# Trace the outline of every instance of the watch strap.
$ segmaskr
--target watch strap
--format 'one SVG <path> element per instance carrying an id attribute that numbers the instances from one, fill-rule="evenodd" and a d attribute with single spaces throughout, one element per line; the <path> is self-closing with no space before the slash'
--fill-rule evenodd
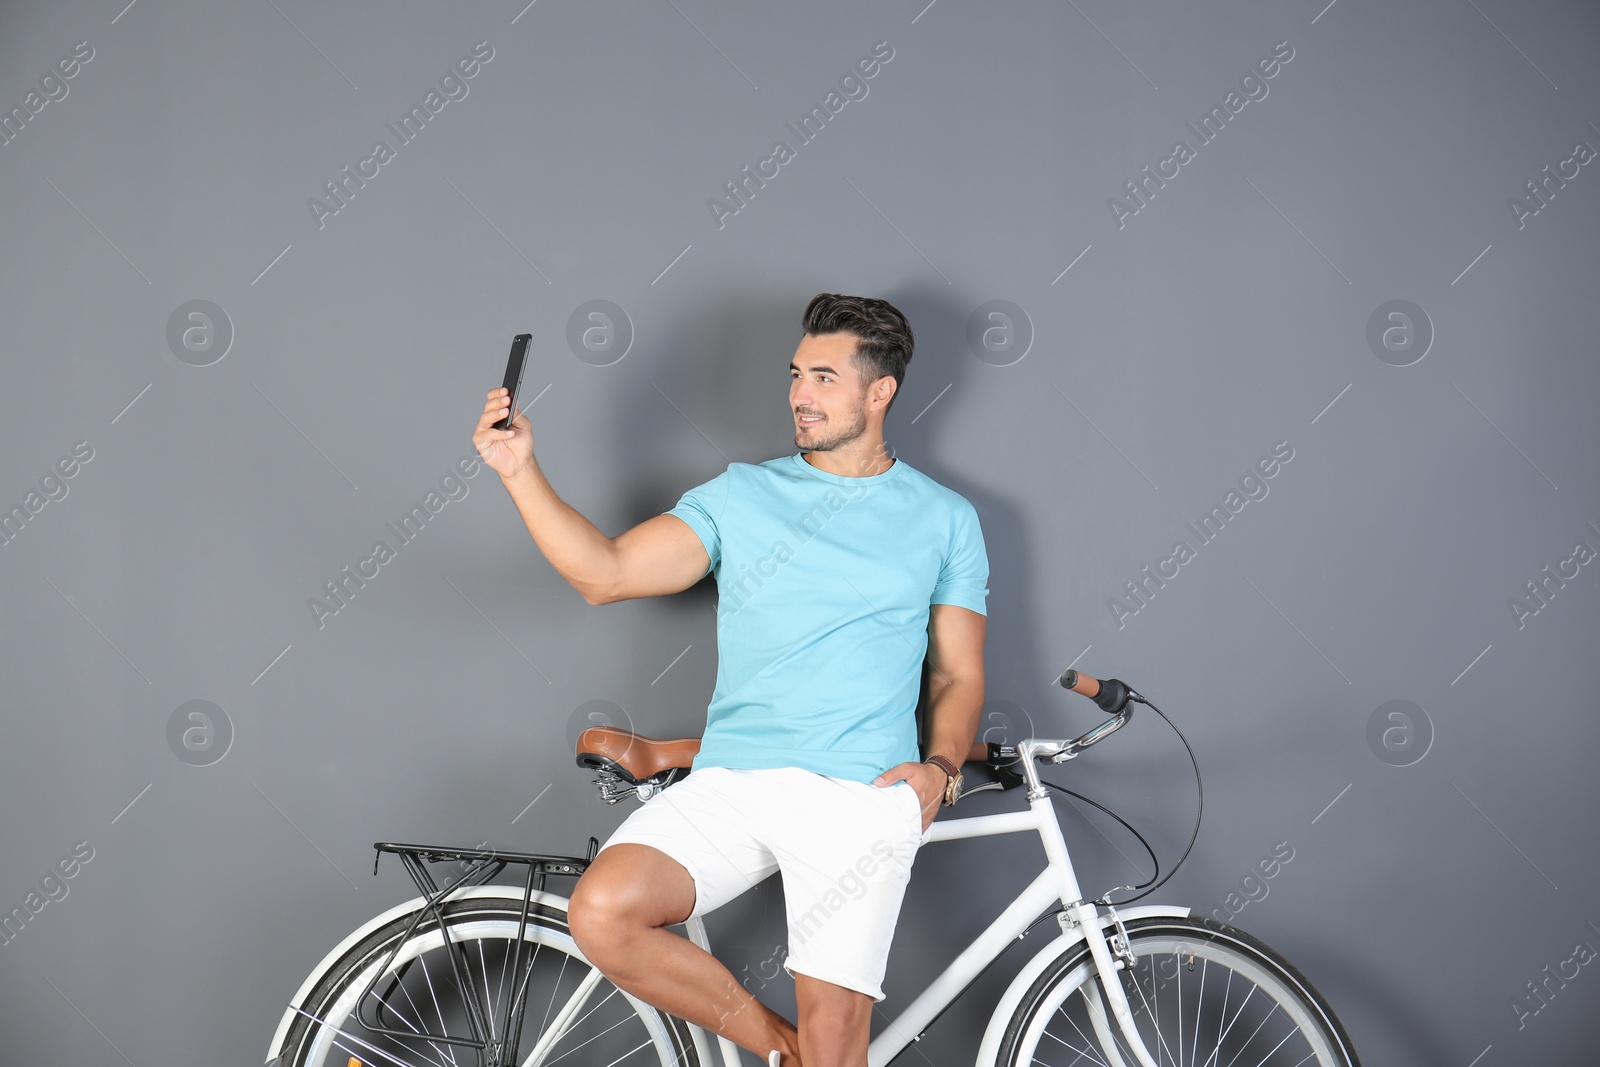
<path id="1" fill-rule="evenodd" d="M 959 770 L 952 761 L 942 755 L 934 755 L 927 758 L 922 762 L 935 766 L 947 775 L 947 784 L 942 799 L 945 806 L 953 805 L 958 797 L 962 779 Z"/>

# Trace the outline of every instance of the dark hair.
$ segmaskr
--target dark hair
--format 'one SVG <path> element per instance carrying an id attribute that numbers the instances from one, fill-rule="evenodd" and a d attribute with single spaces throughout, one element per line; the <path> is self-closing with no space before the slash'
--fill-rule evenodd
<path id="1" fill-rule="evenodd" d="M 858 341 L 855 354 L 857 368 L 869 383 L 885 376 L 892 376 L 897 384 L 896 398 L 914 347 L 914 334 L 904 315 L 887 301 L 874 298 L 823 293 L 810 300 L 803 317 L 803 328 L 806 335 L 823 335 L 843 332 L 854 335 Z"/>

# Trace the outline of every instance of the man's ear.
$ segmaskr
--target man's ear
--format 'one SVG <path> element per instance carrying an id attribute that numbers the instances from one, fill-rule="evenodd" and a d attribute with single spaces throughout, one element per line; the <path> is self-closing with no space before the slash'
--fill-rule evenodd
<path id="1" fill-rule="evenodd" d="M 897 391 L 898 385 L 893 376 L 882 376 L 873 384 L 873 403 L 881 403 L 885 409 Z"/>

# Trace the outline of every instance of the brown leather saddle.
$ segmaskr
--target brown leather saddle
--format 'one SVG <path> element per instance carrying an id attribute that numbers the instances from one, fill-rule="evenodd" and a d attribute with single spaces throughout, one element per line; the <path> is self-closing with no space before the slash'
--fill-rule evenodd
<path id="1" fill-rule="evenodd" d="M 577 741 L 577 761 L 579 765 L 593 770 L 610 772 L 635 783 L 674 771 L 687 771 L 701 746 L 700 738 L 654 739 L 622 728 L 607 726 L 596 726 L 583 730 Z"/>

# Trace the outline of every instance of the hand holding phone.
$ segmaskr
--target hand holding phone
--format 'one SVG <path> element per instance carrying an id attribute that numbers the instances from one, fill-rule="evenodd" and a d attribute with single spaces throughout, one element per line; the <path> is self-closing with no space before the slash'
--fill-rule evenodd
<path id="1" fill-rule="evenodd" d="M 520 334 L 514 337 L 502 388 L 490 390 L 473 438 L 474 444 L 482 461 L 503 477 L 512 477 L 532 460 L 532 444 L 531 427 L 525 415 L 521 415 L 517 408 L 527 351 L 532 334 Z M 514 424 L 520 419 L 520 427 Z"/>
<path id="2" fill-rule="evenodd" d="M 503 388 L 509 390 L 509 399 L 510 410 L 506 417 L 496 422 L 493 428 L 501 430 L 507 429 L 518 411 L 517 404 L 519 399 L 527 349 L 531 340 L 531 333 L 516 334 L 513 339 L 504 377 Z"/>

